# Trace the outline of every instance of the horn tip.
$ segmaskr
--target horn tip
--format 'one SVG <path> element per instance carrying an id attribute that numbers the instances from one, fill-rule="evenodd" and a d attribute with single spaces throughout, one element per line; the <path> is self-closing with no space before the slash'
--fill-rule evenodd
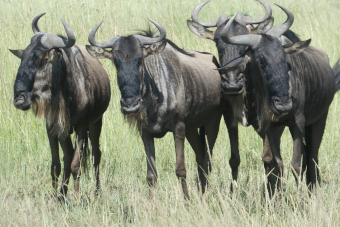
<path id="1" fill-rule="evenodd" d="M 279 6 L 277 7 L 283 8 L 283 6 L 277 3 L 274 3 L 274 5 Z"/>

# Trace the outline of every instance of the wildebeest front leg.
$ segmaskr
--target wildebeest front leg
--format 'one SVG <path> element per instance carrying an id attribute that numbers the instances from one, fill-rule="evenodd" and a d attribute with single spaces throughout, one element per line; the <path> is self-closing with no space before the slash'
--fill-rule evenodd
<path id="1" fill-rule="evenodd" d="M 300 174 L 302 178 L 303 174 L 301 174 L 305 171 L 306 165 L 304 161 L 303 165 L 301 170 L 301 165 L 302 157 L 306 155 L 304 149 L 303 136 L 305 125 L 305 119 L 303 115 L 301 115 L 296 117 L 295 122 L 293 126 L 289 127 L 291 134 L 293 138 L 293 156 L 291 164 L 293 168 L 293 173 L 295 177 L 296 181 L 296 185 L 298 182 Z"/>
<path id="2" fill-rule="evenodd" d="M 269 141 L 270 147 L 272 152 L 273 158 L 272 164 L 273 164 L 272 174 L 276 177 L 277 177 L 277 187 L 280 191 L 281 190 L 282 186 L 282 181 L 281 179 L 283 175 L 283 165 L 282 158 L 280 152 L 280 138 L 281 136 L 279 132 L 280 131 L 276 126 L 270 125 L 266 133 L 266 137 Z"/>
<path id="3" fill-rule="evenodd" d="M 84 154 L 84 143 L 86 138 L 87 140 L 87 128 L 76 129 L 76 142 L 75 147 L 76 147 L 75 151 L 71 165 L 71 169 L 74 180 L 74 188 L 77 193 L 79 190 L 79 183 L 80 179 L 79 178 L 81 174 L 81 165 L 80 161 Z"/>
<path id="4" fill-rule="evenodd" d="M 91 143 L 92 147 L 93 163 L 95 171 L 96 177 L 96 191 L 99 189 L 100 185 L 99 170 L 99 166 L 101 158 L 101 153 L 100 149 L 99 140 L 100 135 L 102 126 L 102 118 L 99 119 L 99 120 L 89 126 L 89 130 Z"/>
<path id="5" fill-rule="evenodd" d="M 231 152 L 231 156 L 229 160 L 229 164 L 231 168 L 232 172 L 232 177 L 233 181 L 237 182 L 238 172 L 238 168 L 240 164 L 239 146 L 238 139 L 238 126 L 237 124 L 233 125 L 233 120 L 232 111 L 228 111 L 223 113 L 224 120 L 228 130 L 230 144 Z M 231 191 L 233 191 L 233 184 L 231 184 L 231 188 L 230 186 Z"/>
<path id="6" fill-rule="evenodd" d="M 306 137 L 305 135 L 306 143 L 306 162 L 307 166 L 306 181 L 307 185 L 312 189 L 316 186 L 316 182 L 320 183 L 320 177 L 318 167 L 318 154 L 324 131 L 326 125 L 326 121 L 328 113 L 328 110 L 326 113 L 315 122 L 306 129 Z M 308 137 L 307 133 L 309 133 Z"/>
<path id="7" fill-rule="evenodd" d="M 186 132 L 185 131 L 185 124 L 182 122 L 178 122 L 175 126 L 173 133 L 175 142 L 176 160 L 176 174 L 181 183 L 183 191 L 184 194 L 186 199 L 189 199 L 188 190 L 187 188 L 186 175 L 185 161 L 184 154 L 184 144 Z"/>
<path id="8" fill-rule="evenodd" d="M 63 156 L 64 165 L 64 169 L 62 185 L 60 192 L 62 195 L 66 196 L 68 189 L 69 180 L 71 172 L 71 166 L 72 160 L 74 156 L 74 150 L 72 142 L 70 136 L 69 136 L 64 139 L 59 139 L 59 142 L 61 147 L 63 151 L 64 157 Z"/>
<path id="9" fill-rule="evenodd" d="M 154 138 L 149 135 L 145 130 L 143 130 L 141 135 L 145 149 L 147 165 L 147 180 L 149 187 L 149 199 L 153 198 L 155 191 L 155 184 L 157 181 L 157 173 L 155 161 L 155 155 Z"/>
<path id="10" fill-rule="evenodd" d="M 58 185 L 58 180 L 61 170 L 61 165 L 59 155 L 59 150 L 58 139 L 59 138 L 48 135 L 51 151 L 52 160 L 51 167 L 52 186 L 55 192 L 56 192 Z"/>
<path id="11" fill-rule="evenodd" d="M 267 185 L 269 191 L 271 191 L 275 189 L 275 185 L 277 181 L 277 176 L 274 176 L 271 172 L 274 166 L 273 165 L 273 156 L 269 140 L 266 134 L 264 133 L 259 133 L 261 137 L 262 139 L 263 137 L 263 150 L 262 159 L 266 175 L 267 175 L 268 184 Z M 281 127 L 277 127 L 277 135 L 280 139 L 285 127 L 286 126 L 279 126 Z M 280 148 L 280 140 L 277 142 L 279 143 L 278 145 Z"/>

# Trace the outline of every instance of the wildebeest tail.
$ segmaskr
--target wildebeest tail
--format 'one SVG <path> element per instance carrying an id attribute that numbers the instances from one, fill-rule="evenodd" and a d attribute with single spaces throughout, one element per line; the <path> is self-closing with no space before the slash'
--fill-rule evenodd
<path id="1" fill-rule="evenodd" d="M 336 93 L 339 89 L 340 91 L 340 58 L 336 63 L 333 68 L 334 76 L 335 74 L 336 88 Z"/>

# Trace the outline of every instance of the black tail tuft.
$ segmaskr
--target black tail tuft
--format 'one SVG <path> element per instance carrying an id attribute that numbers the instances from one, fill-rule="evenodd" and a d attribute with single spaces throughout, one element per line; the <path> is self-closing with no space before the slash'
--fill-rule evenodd
<path id="1" fill-rule="evenodd" d="M 336 88 L 336 93 L 339 89 L 340 91 L 340 58 L 336 63 L 333 68 L 334 76 L 335 74 Z"/>

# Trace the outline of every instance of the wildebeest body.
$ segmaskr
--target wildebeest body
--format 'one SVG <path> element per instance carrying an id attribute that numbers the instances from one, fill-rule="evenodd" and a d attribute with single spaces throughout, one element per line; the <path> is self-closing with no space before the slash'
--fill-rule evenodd
<path id="1" fill-rule="evenodd" d="M 117 80 L 121 95 L 121 110 L 125 117 L 131 124 L 135 123 L 142 137 L 147 157 L 147 180 L 150 187 L 149 194 L 151 198 L 154 193 L 154 184 L 157 179 L 157 172 L 155 162 L 155 156 L 154 137 L 161 138 L 169 131 L 174 134 L 176 157 L 176 176 L 180 178 L 185 198 L 189 197 L 187 189 L 184 156 L 184 141 L 186 137 L 195 152 L 199 176 L 204 193 L 207 183 L 206 175 L 211 169 L 210 157 L 218 132 L 222 110 L 228 126 L 231 112 L 224 111 L 223 108 L 227 109 L 226 105 L 221 105 L 221 90 L 220 85 L 221 81 L 219 73 L 215 68 L 219 66 L 213 55 L 190 51 L 185 51 L 179 48 L 173 43 L 165 38 L 166 33 L 164 28 L 157 23 L 152 21 L 160 31 L 159 37 L 155 38 L 151 32 L 145 32 L 146 36 L 140 35 L 133 35 L 126 37 L 116 37 L 103 43 L 96 42 L 94 36 L 100 24 L 90 32 L 89 41 L 93 45 L 87 47 L 88 51 L 97 58 L 110 58 L 117 68 Z M 237 137 L 237 133 L 230 126 L 230 134 Z M 239 149 L 233 143 L 231 149 Z M 112 51 L 103 49 L 112 47 Z M 198 134 L 197 128 L 201 128 Z M 207 147 L 204 141 L 207 140 Z"/>
<path id="2" fill-rule="evenodd" d="M 52 185 L 56 189 L 61 169 L 59 154 L 59 143 L 64 153 L 64 173 L 61 193 L 66 195 L 68 187 L 69 178 L 72 171 L 75 182 L 75 190 L 79 191 L 80 159 L 84 156 L 82 161 L 86 161 L 88 133 L 91 141 L 98 189 L 99 185 L 99 166 L 101 155 L 99 147 L 99 139 L 102 123 L 102 116 L 109 104 L 111 93 L 108 75 L 98 60 L 89 55 L 84 46 L 74 46 L 75 38 L 67 24 L 63 21 L 69 39 L 42 32 L 38 29 L 36 23 L 43 14 L 34 19 L 32 23 L 35 34 L 32 38 L 29 46 L 24 50 L 12 50 L 10 51 L 22 60 L 19 68 L 14 86 L 14 104 L 18 109 L 27 110 L 32 106 L 33 112 L 40 117 L 46 120 L 46 127 L 51 149 L 52 159 L 51 171 Z M 76 143 L 74 149 L 70 136 L 74 130 L 76 134 Z M 60 47 L 56 46 L 59 42 Z"/>
<path id="3" fill-rule="evenodd" d="M 249 25 L 245 26 L 239 23 L 245 17 L 233 16 L 242 19 L 233 22 L 223 35 L 235 40 L 239 36 L 243 43 L 247 37 L 252 37 L 256 45 L 235 45 L 231 42 L 225 44 L 221 37 L 222 31 L 229 20 L 225 21 L 213 34 L 219 54 L 221 65 L 229 65 L 230 70 L 222 73 L 222 90 L 232 103 L 233 109 L 239 120 L 246 116 L 247 121 L 242 120 L 244 125 L 252 125 L 264 140 L 264 152 L 262 158 L 268 174 L 274 166 L 274 175 L 281 175 L 279 170 L 283 168 L 280 152 L 280 138 L 285 126 L 289 126 L 294 142 L 294 149 L 292 165 L 296 174 L 300 174 L 301 156 L 305 157 L 303 162 L 302 171 L 307 167 L 307 183 L 314 185 L 319 178 L 316 168 L 318 161 L 318 152 L 324 129 L 329 106 L 336 90 L 334 75 L 330 67 L 327 54 L 322 50 L 312 47 L 306 47 L 303 52 L 299 52 L 295 54 L 287 54 L 285 61 L 277 62 L 284 54 L 278 52 L 280 45 L 274 48 L 269 45 L 275 41 L 270 35 L 275 35 L 275 31 L 283 32 L 293 20 L 293 14 L 283 7 L 278 6 L 287 13 L 288 19 L 283 25 L 265 34 L 272 26 L 273 20 L 270 16 L 255 29 Z M 272 111 L 268 104 L 272 100 L 270 95 L 271 89 L 290 93 L 292 100 L 292 108 L 287 113 L 281 115 Z M 298 37 L 292 31 L 287 31 L 280 38 L 281 44 L 288 53 L 292 52 L 291 45 L 295 45 L 292 41 L 299 42 Z M 197 35 L 209 38 L 212 32 L 193 22 L 188 21 L 189 28 Z M 288 65 L 289 76 L 285 79 L 279 77 L 281 69 L 274 69 L 281 64 L 283 67 L 286 61 Z M 246 63 L 240 63 L 238 67 L 231 65 L 239 56 L 244 59 L 247 54 L 251 60 Z M 269 80 L 265 77 L 268 72 L 264 71 L 264 65 L 271 65 L 270 69 L 278 70 L 268 73 L 274 76 Z M 300 42 L 301 49 L 308 42 Z M 306 140 L 306 146 L 303 142 L 304 132 Z M 289 88 L 284 84 L 289 82 Z M 262 35 L 248 35 L 249 33 Z M 262 54 L 268 55 L 265 59 Z M 255 42 L 261 38 L 261 42 Z M 199 8 L 207 2 L 201 4 Z M 262 45 L 265 40 L 266 45 Z"/>
<path id="4" fill-rule="evenodd" d="M 213 64 L 214 56 L 191 51 L 194 57 L 177 52 L 168 44 L 160 55 L 153 55 L 145 58 L 145 77 L 148 81 L 146 89 L 147 96 L 145 106 L 145 110 L 147 111 L 146 118 L 145 130 L 156 137 L 161 137 L 167 132 L 173 130 L 173 119 L 178 118 L 186 124 L 193 128 L 199 128 L 209 119 L 209 115 L 218 109 L 220 101 L 220 78 L 218 72 L 212 74 L 212 69 L 217 66 Z M 152 103 L 151 100 L 158 100 Z M 155 86 L 150 85 L 154 83 Z"/>
<path id="5" fill-rule="evenodd" d="M 293 83 L 294 105 L 300 106 L 299 109 L 303 109 L 305 116 L 305 125 L 307 126 L 313 123 L 328 111 L 329 106 L 335 93 L 335 78 L 329 63 L 328 58 L 325 52 L 319 49 L 312 47 L 308 47 L 304 52 L 294 55 L 288 55 L 287 61 L 291 65 L 293 76 L 292 75 Z"/>

